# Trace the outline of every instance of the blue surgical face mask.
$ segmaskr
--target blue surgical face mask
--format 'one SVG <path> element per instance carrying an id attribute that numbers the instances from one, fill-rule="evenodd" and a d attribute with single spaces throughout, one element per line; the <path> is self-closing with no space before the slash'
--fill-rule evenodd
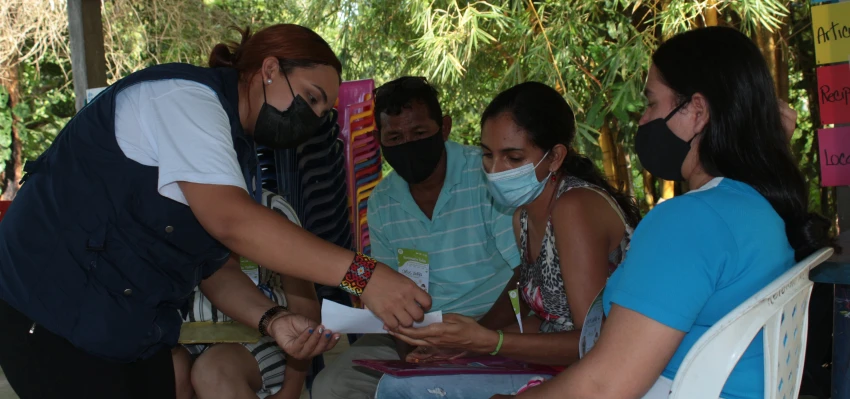
<path id="1" fill-rule="evenodd" d="M 548 156 L 548 151 L 537 164 L 526 164 L 520 167 L 496 173 L 485 173 L 488 180 L 488 188 L 495 201 L 502 205 L 514 208 L 530 203 L 540 195 L 545 187 L 546 182 L 551 175 L 551 171 L 542 181 L 538 181 L 535 172 L 537 166 Z"/>

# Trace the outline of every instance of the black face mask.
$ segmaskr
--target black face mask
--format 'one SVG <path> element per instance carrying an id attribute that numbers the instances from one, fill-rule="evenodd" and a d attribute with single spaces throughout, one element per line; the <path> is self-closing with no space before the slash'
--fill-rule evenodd
<path id="1" fill-rule="evenodd" d="M 432 136 L 422 139 L 401 144 L 394 146 L 387 146 L 381 145 L 383 155 L 387 161 L 399 175 L 409 184 L 416 184 L 420 183 L 429 177 L 434 171 L 442 156 L 445 151 L 445 144 L 443 140 L 442 129 L 440 129 Z"/>
<path id="2" fill-rule="evenodd" d="M 673 133 L 667 125 L 667 121 L 673 117 L 687 102 L 680 105 L 664 118 L 659 118 L 638 127 L 635 139 L 635 149 L 639 159 L 644 168 L 654 176 L 665 180 L 678 181 L 684 181 L 681 171 L 682 166 L 691 148 L 691 143 L 696 135 L 688 141 L 684 141 Z"/>
<path id="3" fill-rule="evenodd" d="M 325 121 L 325 117 L 317 116 L 307 102 L 299 95 L 295 95 L 285 72 L 283 72 L 293 97 L 290 107 L 284 111 L 279 111 L 266 102 L 265 84 L 263 86 L 264 102 L 259 112 L 253 133 L 254 140 L 259 144 L 275 149 L 295 148 L 306 141 L 315 134 Z"/>

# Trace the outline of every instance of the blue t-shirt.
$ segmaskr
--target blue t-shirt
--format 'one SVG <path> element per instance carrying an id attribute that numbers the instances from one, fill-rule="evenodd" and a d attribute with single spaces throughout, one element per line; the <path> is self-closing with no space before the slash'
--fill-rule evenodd
<path id="1" fill-rule="evenodd" d="M 726 178 L 716 178 L 700 189 L 661 203 L 646 216 L 634 233 L 626 259 L 608 281 L 603 298 L 605 313 L 610 312 L 611 302 L 637 312 L 686 334 L 678 349 L 661 375 L 672 380 L 686 354 L 703 333 L 732 310 L 794 265 L 794 253 L 786 237 L 784 222 L 765 198 L 749 185 Z M 723 388 L 722 397 L 729 399 L 744 398 L 764 398 L 763 338 L 760 332 L 743 355 Z"/>

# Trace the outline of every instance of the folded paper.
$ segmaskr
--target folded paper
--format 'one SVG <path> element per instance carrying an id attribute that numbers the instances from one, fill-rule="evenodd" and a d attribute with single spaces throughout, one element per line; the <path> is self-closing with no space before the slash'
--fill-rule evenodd
<path id="1" fill-rule="evenodd" d="M 384 329 L 384 323 L 369 310 L 349 307 L 325 299 L 322 303 L 322 319 L 324 327 L 336 333 L 344 333 L 363 334 L 374 333 L 383 334 L 387 333 Z M 415 323 L 414 327 L 423 327 L 432 324 L 442 322 L 442 311 L 438 311 L 425 314 L 423 322 Z"/>

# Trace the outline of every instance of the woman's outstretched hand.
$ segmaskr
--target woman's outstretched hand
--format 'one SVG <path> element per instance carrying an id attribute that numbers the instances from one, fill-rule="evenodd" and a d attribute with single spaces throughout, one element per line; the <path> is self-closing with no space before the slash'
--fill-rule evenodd
<path id="1" fill-rule="evenodd" d="M 458 314 L 448 314 L 443 316 L 443 322 L 420 328 L 399 328 L 397 332 L 390 331 L 390 334 L 411 345 L 420 346 L 430 346 L 434 347 L 486 353 L 492 352 L 498 345 L 499 334 L 480 325 L 474 319 Z"/>
<path id="2" fill-rule="evenodd" d="M 286 353 L 296 359 L 302 360 L 312 358 L 333 348 L 340 338 L 340 334 L 336 334 L 313 321 L 303 316 L 293 313 L 287 313 L 272 320 L 269 327 L 269 334 Z"/>

